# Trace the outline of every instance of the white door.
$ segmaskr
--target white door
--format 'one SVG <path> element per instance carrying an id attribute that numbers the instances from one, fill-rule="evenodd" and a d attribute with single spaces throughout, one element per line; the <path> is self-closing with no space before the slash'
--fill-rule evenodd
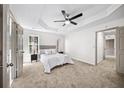
<path id="1" fill-rule="evenodd" d="M 117 72 L 122 73 L 124 73 L 124 27 L 119 27 L 118 29 L 117 27 L 116 36 L 116 67 L 117 69 L 116 68 Z"/>
<path id="2" fill-rule="evenodd" d="M 14 59 L 15 55 L 15 53 L 13 56 L 14 51 L 12 50 L 14 49 L 13 42 L 14 44 L 13 37 L 14 32 L 15 34 L 13 27 L 12 29 L 13 25 L 12 22 L 13 24 L 11 17 L 9 17 L 8 21 L 8 25 L 7 36 L 6 41 L 7 39 L 6 43 L 7 43 L 6 49 L 7 57 L 7 71 L 8 77 L 9 81 L 8 79 L 9 83 L 9 85 L 10 87 L 15 77 L 15 72 L 14 67 L 16 66 L 15 63 Z"/>
<path id="3" fill-rule="evenodd" d="M 10 28 L 10 24 L 9 21 L 10 23 L 9 18 L 9 6 L 7 5 L 3 5 L 3 43 L 4 41 L 3 46 L 3 74 L 4 72 L 3 77 L 3 87 L 10 87 L 11 81 L 10 83 L 11 79 L 11 69 L 13 66 L 14 65 L 10 62 L 12 62 L 11 59 L 11 38 L 10 31 L 9 26 Z"/>
<path id="4" fill-rule="evenodd" d="M 11 77 L 13 80 L 17 77 L 16 72 L 17 72 L 16 67 L 17 69 L 16 64 L 16 27 L 15 29 L 16 25 L 14 21 L 15 20 L 12 20 L 11 25 L 11 30 L 12 28 L 11 35 L 11 42 L 12 56 L 12 62 L 14 66 L 13 67 L 11 71 L 12 73 Z"/>
<path id="5" fill-rule="evenodd" d="M 13 38 L 13 33 L 15 33 L 12 27 L 13 27 L 13 23 L 12 25 L 13 22 L 10 16 L 9 19 L 9 32 L 8 30 L 9 34 L 8 32 L 9 37 L 8 35 L 9 47 L 8 45 L 9 49 L 9 63 L 10 67 L 9 65 L 10 69 L 10 85 L 11 85 L 15 77 L 15 73 L 14 75 L 15 71 L 14 70 L 15 64 L 14 58 L 16 56 L 12 54 L 15 52 L 12 50 L 14 49 L 13 44 L 14 43 Z"/>
<path id="6" fill-rule="evenodd" d="M 23 49 L 23 30 L 17 23 L 16 26 L 16 62 L 17 74 L 16 72 L 17 76 L 17 77 L 21 76 L 23 71 L 23 52 L 24 54 Z"/>
<path id="7" fill-rule="evenodd" d="M 11 87 L 12 82 L 14 78 L 14 73 L 15 73 L 14 69 L 15 65 L 13 59 L 14 55 L 13 57 L 13 48 L 14 50 L 13 44 L 14 40 L 13 42 L 13 33 L 15 33 L 13 28 L 12 27 L 12 22 L 11 22 L 12 20 L 10 18 L 9 9 L 9 5 L 2 5 L 3 9 L 3 13 L 2 11 L 3 15 L 3 87 Z"/>

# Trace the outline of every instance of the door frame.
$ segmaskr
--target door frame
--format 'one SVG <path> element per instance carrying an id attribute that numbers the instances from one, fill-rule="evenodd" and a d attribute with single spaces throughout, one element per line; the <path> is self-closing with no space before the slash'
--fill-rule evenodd
<path id="1" fill-rule="evenodd" d="M 95 65 L 97 65 L 98 64 L 97 59 L 98 56 L 97 51 L 97 40 L 98 42 L 97 38 L 98 40 L 98 35 L 96 35 L 100 32 L 104 32 L 109 30 L 113 30 L 118 28 L 118 26 L 114 27 L 101 30 L 96 31 L 95 34 Z"/>
<path id="2" fill-rule="evenodd" d="M 2 56 L 3 60 L 3 87 L 5 88 L 10 87 L 10 81 L 8 80 L 9 76 L 8 78 L 7 68 L 8 70 L 7 65 L 7 55 L 8 57 L 7 52 L 7 44 L 6 46 L 7 42 L 7 33 L 9 29 L 8 28 L 9 12 L 9 5 L 5 4 L 7 5 L 3 5 L 3 43 L 4 41 L 3 46 L 3 58 Z"/>
<path id="3" fill-rule="evenodd" d="M 124 69 L 121 68 L 124 68 L 120 66 L 124 65 L 120 63 L 124 61 L 121 61 L 121 59 L 122 58 L 121 55 L 124 55 L 123 51 L 124 53 L 123 49 L 124 50 L 122 47 L 124 46 L 120 45 L 123 43 L 121 43 L 121 39 L 124 37 L 124 33 L 121 32 L 124 32 L 124 31 L 120 31 L 124 29 L 124 26 L 120 26 L 122 27 L 117 28 L 117 32 L 116 35 L 117 33 L 116 37 L 117 41 L 116 39 L 117 46 L 116 44 L 117 49 L 115 50 L 117 50 L 116 53 L 117 58 L 116 59 L 117 63 L 116 66 L 117 70 L 116 68 L 117 73 L 122 74 L 124 74 Z M 124 59 L 122 59 L 122 60 L 123 60 Z"/>

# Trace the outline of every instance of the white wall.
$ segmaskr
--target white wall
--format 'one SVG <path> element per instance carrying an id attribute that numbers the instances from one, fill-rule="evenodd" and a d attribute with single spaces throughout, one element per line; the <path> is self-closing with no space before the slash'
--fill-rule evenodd
<path id="1" fill-rule="evenodd" d="M 81 31 L 79 32 L 71 33 L 71 34 L 66 36 L 65 43 L 65 49 L 66 53 L 70 55 L 71 57 L 79 60 L 85 62 L 92 64 L 94 64 L 94 50 L 95 46 L 93 46 L 94 44 L 93 40 L 94 36 L 93 34 L 95 33 L 92 31 Z"/>
<path id="2" fill-rule="evenodd" d="M 24 30 L 23 39 L 24 37 L 23 44 L 23 48 L 25 53 L 24 54 L 24 62 L 23 60 L 24 63 L 29 62 L 30 62 L 29 45 L 28 47 L 29 40 L 29 36 L 31 35 L 35 35 L 39 37 L 39 45 L 56 45 L 57 43 L 58 38 L 60 40 L 61 40 L 59 48 L 59 51 L 64 51 L 64 45 L 65 47 L 64 43 L 65 45 L 64 36 L 62 35 L 54 34 L 52 33 L 48 33 L 37 31 L 25 29 Z"/>
<path id="3" fill-rule="evenodd" d="M 74 32 L 70 33 L 71 34 L 66 35 L 65 44 L 65 49 L 66 53 L 70 55 L 72 57 L 79 60 L 87 63 L 92 64 L 94 65 L 95 63 L 95 32 L 99 30 L 105 29 L 106 26 L 110 28 L 112 27 L 119 26 L 123 26 L 124 24 L 124 19 L 117 19 L 119 20 L 114 20 L 110 22 L 105 23 L 100 25 L 95 26 L 91 28 L 83 29 L 83 27 L 79 29 Z"/>

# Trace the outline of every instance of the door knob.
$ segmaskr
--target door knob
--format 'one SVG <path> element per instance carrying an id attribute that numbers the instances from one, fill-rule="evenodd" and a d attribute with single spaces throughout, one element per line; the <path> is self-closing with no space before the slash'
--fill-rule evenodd
<path id="1" fill-rule="evenodd" d="M 13 63 L 10 63 L 10 66 L 13 66 Z"/>
<path id="2" fill-rule="evenodd" d="M 7 67 L 11 66 L 12 68 L 13 64 L 14 63 L 9 63 L 11 64 L 7 64 Z"/>

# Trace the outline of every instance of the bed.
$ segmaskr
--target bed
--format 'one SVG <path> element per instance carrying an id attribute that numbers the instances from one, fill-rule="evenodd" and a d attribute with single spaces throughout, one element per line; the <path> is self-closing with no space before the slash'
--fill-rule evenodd
<path id="1" fill-rule="evenodd" d="M 40 48 L 42 52 L 40 54 L 40 61 L 43 65 L 45 74 L 46 73 L 51 73 L 51 69 L 57 66 L 62 65 L 67 63 L 71 64 L 75 64 L 74 63 L 69 56 L 65 54 L 61 54 L 56 52 L 56 47 L 52 46 L 51 47 L 47 45 L 48 46 L 44 47 L 42 45 L 42 49 L 40 46 Z"/>

